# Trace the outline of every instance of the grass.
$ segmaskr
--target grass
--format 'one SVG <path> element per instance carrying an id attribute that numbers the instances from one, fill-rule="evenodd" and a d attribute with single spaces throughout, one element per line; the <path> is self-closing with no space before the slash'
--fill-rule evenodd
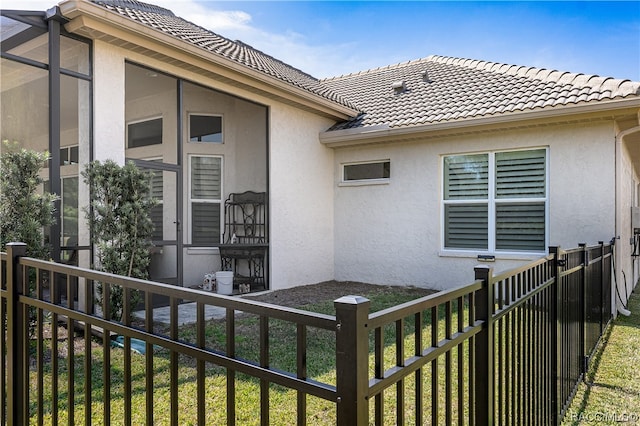
<path id="1" fill-rule="evenodd" d="M 602 424 L 640 424 L 640 295 L 635 294 L 630 301 L 631 317 L 618 317 L 605 339 L 605 343 L 594 357 L 591 370 L 579 388 L 564 420 L 564 425 Z M 419 381 L 423 389 L 425 423 L 444 424 L 446 382 L 450 382 L 453 404 L 451 421 L 455 423 L 459 416 L 467 424 L 469 403 L 466 396 L 468 372 L 468 343 L 451 351 L 450 359 L 455 367 L 459 352 L 464 361 L 462 369 L 452 368 L 447 378 L 446 356 L 439 357 L 437 371 L 433 373 L 430 364 L 423 371 Z M 92 405 L 91 424 L 100 425 L 105 423 L 102 416 L 106 401 L 110 402 L 111 424 L 123 424 L 125 403 L 123 386 L 124 352 L 120 349 L 111 349 L 111 366 L 112 388 L 109 395 L 104 394 L 102 379 L 102 347 L 95 343 L 92 352 Z M 75 350 L 74 400 L 69 404 L 65 353 L 60 353 L 58 396 L 54 403 L 51 391 L 51 362 L 45 363 L 44 424 L 51 424 L 54 405 L 58 410 L 58 423 L 67 423 L 69 406 L 73 406 L 76 424 L 84 419 L 83 370 L 84 353 L 81 348 Z M 335 384 L 335 335 L 329 331 L 308 329 L 307 340 L 308 377 L 329 384 Z M 270 318 L 269 322 L 270 344 L 270 367 L 295 373 L 295 325 Z M 206 405 L 204 409 L 208 425 L 226 425 L 227 378 L 225 369 L 206 363 L 205 379 Z M 179 359 L 178 385 L 179 424 L 197 424 L 197 373 L 195 360 L 181 355 Z M 159 350 L 154 355 L 154 424 L 169 424 L 171 389 L 169 351 Z M 260 380 L 236 373 L 236 424 L 247 425 L 260 424 Z M 236 320 L 236 355 L 255 362 L 259 361 L 259 318 L 246 314 Z M 269 385 L 270 424 L 295 425 L 297 392 L 275 385 Z M 131 401 L 133 424 L 145 423 L 145 357 L 133 354 L 132 358 L 133 396 Z M 335 425 L 336 407 L 334 403 L 307 396 L 307 424 Z M 399 304 L 416 297 L 415 293 L 407 294 L 383 289 L 365 296 L 371 300 L 372 312 Z M 401 385 L 404 396 L 404 417 L 407 424 L 415 423 L 416 378 L 410 374 Z M 396 363 L 395 324 L 390 324 L 382 329 L 384 369 L 392 367 Z M 206 328 L 206 347 L 224 352 L 225 326 L 224 321 L 210 321 Z M 394 425 L 397 407 L 396 386 L 384 390 L 384 425 Z M 403 324 L 405 358 L 412 356 L 414 341 L 413 317 L 407 317 Z M 302 306 L 310 311 L 334 314 L 333 302 Z M 186 325 L 179 328 L 180 340 L 195 342 L 195 326 Z M 423 340 L 427 345 L 431 340 L 430 312 L 425 312 L 423 323 Z M 440 306 L 437 340 L 444 338 L 444 307 Z M 36 413 L 35 372 L 32 377 L 31 412 Z M 460 373 L 464 378 L 460 406 L 455 405 L 459 397 L 457 378 Z M 439 410 L 435 423 L 430 417 L 433 397 Z M 369 362 L 369 376 L 374 376 L 374 356 L 371 352 Z M 437 381 L 437 395 L 432 395 L 432 379 Z M 454 303 L 452 323 L 457 323 L 457 310 Z M 370 333 L 370 349 L 374 349 L 374 333 Z M 370 402 L 370 419 L 374 418 L 374 404 Z M 30 423 L 38 422 L 34 414 Z M 61 342 L 59 348 L 66 348 L 66 343 Z"/>
<path id="2" fill-rule="evenodd" d="M 111 373 L 112 387 L 109 396 L 103 393 L 103 347 L 94 343 L 91 355 L 92 404 L 91 423 L 95 425 L 103 424 L 104 401 L 110 401 L 111 424 L 123 424 L 125 406 L 123 385 L 124 353 L 121 349 L 111 349 Z M 54 402 L 51 387 L 52 366 L 50 362 L 45 363 L 44 424 L 54 423 L 52 416 L 57 407 L 58 422 L 67 424 L 70 405 L 74 407 L 75 422 L 84 420 L 83 365 L 85 354 L 81 347 L 74 350 L 75 363 L 74 394 L 73 402 L 69 403 L 67 364 L 66 354 L 61 354 L 58 371 L 58 397 Z M 307 328 L 307 376 L 323 383 L 335 384 L 335 334 L 329 331 Z M 296 372 L 295 344 L 296 334 L 295 324 L 269 319 L 269 367 Z M 195 360 L 185 356 L 179 356 L 178 386 L 179 424 L 195 424 L 197 417 L 197 373 Z M 154 353 L 154 424 L 168 424 L 171 404 L 170 355 L 165 349 Z M 206 364 L 205 381 L 207 400 L 205 408 L 207 423 L 213 425 L 226 424 L 226 370 L 211 364 Z M 236 424 L 248 425 L 259 424 L 260 380 L 236 373 Z M 257 316 L 245 315 L 236 320 L 236 356 L 255 362 L 259 361 L 259 320 Z M 270 385 L 270 424 L 295 424 L 296 410 L 296 392 L 277 385 Z M 140 424 L 145 422 L 145 357 L 133 354 L 132 358 L 133 394 L 131 401 L 133 424 Z M 307 422 L 314 425 L 335 425 L 336 404 L 307 395 Z M 371 300 L 372 312 L 394 306 L 417 297 L 415 293 L 382 287 L 373 293 L 363 295 Z M 208 323 L 206 329 L 206 348 L 225 351 L 225 322 L 213 320 Z M 396 363 L 395 326 L 391 325 L 383 330 L 384 350 L 384 367 L 389 368 Z M 385 424 L 395 424 L 396 394 L 395 387 L 384 392 L 385 408 Z M 409 376 L 404 384 L 406 397 L 405 410 L 407 420 L 413 418 L 415 381 Z M 408 317 L 404 324 L 405 357 L 412 356 L 414 323 Z M 194 344 L 196 337 L 195 325 L 186 325 L 179 328 L 179 339 Z M 309 311 L 334 314 L 333 302 L 302 306 Z M 32 377 L 31 401 L 32 423 L 37 423 L 36 380 L 34 371 Z M 430 400 L 431 369 L 422 378 L 426 405 Z M 441 389 L 438 396 L 441 401 L 444 397 L 444 356 L 437 373 Z M 426 343 L 431 341 L 428 312 L 423 323 L 423 338 Z M 438 339 L 444 338 L 444 321 L 439 321 Z M 373 354 L 370 359 L 370 374 L 373 375 Z M 444 309 L 439 309 L 440 319 L 444 314 Z M 66 348 L 66 344 L 61 341 L 59 348 Z M 156 332 L 167 333 L 156 326 Z M 371 332 L 371 348 L 375 337 Z M 454 350 L 453 359 L 457 356 Z"/>
<path id="3" fill-rule="evenodd" d="M 620 315 L 614 322 L 604 343 L 595 357 L 590 370 L 586 375 L 585 381 L 580 384 L 575 397 L 565 416 L 563 425 L 640 424 L 640 286 L 630 298 L 628 307 L 632 314 L 628 317 Z"/>

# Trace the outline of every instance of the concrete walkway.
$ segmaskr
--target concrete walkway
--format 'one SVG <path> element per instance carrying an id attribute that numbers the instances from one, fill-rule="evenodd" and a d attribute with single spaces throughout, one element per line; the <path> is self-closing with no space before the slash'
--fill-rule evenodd
<path id="1" fill-rule="evenodd" d="M 197 314 L 196 310 L 197 302 L 191 302 L 178 305 L 178 325 L 190 324 L 196 322 Z M 214 319 L 223 319 L 226 315 L 226 309 L 221 307 L 205 305 L 205 320 Z M 154 309 L 153 317 L 154 321 L 166 324 L 170 324 L 170 307 L 168 306 Z M 145 311 L 137 311 L 133 313 L 134 318 L 145 319 Z"/>
<path id="2" fill-rule="evenodd" d="M 197 323 L 197 302 L 178 304 L 178 325 Z M 205 320 L 216 319 L 223 319 L 226 315 L 226 308 L 209 305 L 205 305 Z M 156 308 L 154 309 L 153 318 L 155 322 L 159 322 L 165 324 L 170 324 L 170 306 Z M 267 290 L 265 291 L 257 292 L 240 295 L 241 294 L 235 294 L 236 297 L 243 297 L 247 295 L 253 296 L 269 292 L 272 290 Z M 144 320 L 145 316 L 145 311 L 137 311 L 133 313 L 134 317 Z M 240 311 L 236 311 L 236 315 L 242 312 Z"/>

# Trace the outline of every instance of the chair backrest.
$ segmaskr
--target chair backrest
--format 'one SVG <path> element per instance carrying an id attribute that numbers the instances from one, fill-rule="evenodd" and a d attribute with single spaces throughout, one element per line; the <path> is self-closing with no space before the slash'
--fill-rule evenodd
<path id="1" fill-rule="evenodd" d="M 242 193 L 231 193 L 225 202 L 225 224 L 223 238 L 223 244 L 258 244 L 267 242 L 266 235 L 266 192 L 261 192 L 247 191 Z"/>

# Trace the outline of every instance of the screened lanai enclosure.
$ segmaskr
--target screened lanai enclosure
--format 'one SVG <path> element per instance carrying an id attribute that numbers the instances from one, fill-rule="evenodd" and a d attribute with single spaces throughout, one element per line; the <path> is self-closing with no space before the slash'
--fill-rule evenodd
<path id="1" fill-rule="evenodd" d="M 160 202 L 153 213 L 155 228 L 151 273 L 152 279 L 162 282 L 193 285 L 201 281 L 203 273 L 223 269 L 219 253 L 220 244 L 230 242 L 235 231 L 225 233 L 224 228 L 231 218 L 225 216 L 225 201 L 233 199 L 234 195 L 248 191 L 267 194 L 267 111 L 266 107 L 132 63 L 126 63 L 125 71 L 126 158 L 153 173 L 152 184 L 154 195 Z M 243 257 L 245 262 L 232 262 L 237 276 L 254 277 L 251 283 L 262 288 L 266 288 L 266 266 L 267 246 L 263 244 L 258 270 L 252 267 L 250 253 Z M 268 242 L 264 222 L 263 237 L 263 243 Z M 242 233 L 238 227 L 236 239 Z"/>
<path id="2" fill-rule="evenodd" d="M 83 224 L 81 206 L 88 202 L 88 190 L 79 177 L 79 172 L 92 158 L 91 127 L 92 83 L 91 42 L 64 32 L 64 20 L 55 7 L 47 12 L 19 12 L 3 10 L 0 23 L 1 45 L 1 139 L 16 143 L 24 148 L 41 152 L 48 151 L 51 158 L 41 172 L 46 185 L 41 189 L 60 195 L 56 207 L 56 221 L 45 233 L 45 239 L 52 247 L 51 257 L 57 261 L 88 264 L 90 248 L 88 231 Z"/>
<path id="3" fill-rule="evenodd" d="M 102 84 L 93 74 L 92 41 L 65 32 L 66 21 L 56 6 L 47 12 L 2 11 L 1 30 L 2 47 L 1 78 L 1 139 L 12 141 L 27 149 L 50 152 L 51 159 L 42 172 L 45 183 L 42 189 L 60 195 L 56 207 L 56 223 L 45 231 L 45 239 L 52 246 L 52 259 L 88 267 L 92 262 L 92 247 L 83 209 L 88 204 L 89 192 L 81 177 L 82 169 L 92 160 L 130 160 L 152 174 L 152 193 L 159 203 L 150 214 L 155 225 L 150 272 L 151 280 L 191 287 L 202 284 L 203 275 L 226 267 L 233 269 L 238 277 L 247 277 L 255 289 L 268 288 L 268 219 L 264 216 L 260 229 L 259 251 L 240 252 L 232 262 L 220 258 L 220 246 L 238 239 L 242 232 L 223 232 L 230 221 L 225 216 L 225 200 L 248 191 L 264 195 L 262 208 L 268 212 L 268 107 L 121 58 L 124 66 L 124 122 L 113 122 L 113 128 L 122 128 L 121 141 L 115 141 L 116 150 L 96 149 L 93 143 L 93 116 L 94 87 Z M 249 215 L 242 220 L 251 222 L 253 218 Z"/>

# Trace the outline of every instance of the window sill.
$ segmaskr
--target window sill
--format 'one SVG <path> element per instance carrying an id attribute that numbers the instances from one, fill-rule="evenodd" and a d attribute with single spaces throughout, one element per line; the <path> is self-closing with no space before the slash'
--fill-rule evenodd
<path id="1" fill-rule="evenodd" d="M 216 255 L 219 253 L 219 249 L 216 247 L 188 247 L 187 250 L 187 254 L 192 255 Z"/>
<path id="2" fill-rule="evenodd" d="M 470 251 L 454 250 L 440 250 L 438 253 L 439 257 L 464 258 L 472 258 L 476 259 L 480 262 L 487 263 L 491 263 L 500 260 L 506 260 L 529 261 L 536 260 L 546 255 L 546 253 L 542 252 L 536 253 L 532 252 L 522 253 L 495 253 Z M 491 260 L 481 259 L 477 256 L 492 256 L 495 258 Z"/>
<path id="3" fill-rule="evenodd" d="M 390 183 L 390 179 L 373 179 L 369 180 L 347 181 L 342 181 L 338 183 L 338 187 L 354 187 L 374 185 L 387 185 Z"/>

